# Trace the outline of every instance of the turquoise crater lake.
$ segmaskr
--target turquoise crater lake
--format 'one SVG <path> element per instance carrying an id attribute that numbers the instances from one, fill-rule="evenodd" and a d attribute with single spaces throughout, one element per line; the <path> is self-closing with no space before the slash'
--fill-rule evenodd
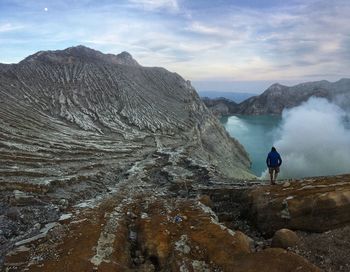
<path id="1" fill-rule="evenodd" d="M 265 163 L 266 157 L 277 137 L 278 128 L 281 122 L 281 117 L 268 115 L 260 116 L 237 115 L 235 116 L 222 117 L 220 120 L 230 135 L 238 140 L 245 148 L 249 155 L 252 162 L 252 166 L 251 169 L 254 174 L 260 177 L 262 173 L 266 170 L 266 165 Z"/>

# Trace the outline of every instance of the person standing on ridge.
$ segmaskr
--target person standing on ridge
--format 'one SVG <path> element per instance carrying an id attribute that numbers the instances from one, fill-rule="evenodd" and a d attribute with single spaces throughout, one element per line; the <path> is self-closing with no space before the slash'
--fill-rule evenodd
<path id="1" fill-rule="evenodd" d="M 269 169 L 270 178 L 271 184 L 272 185 L 276 184 L 277 177 L 280 169 L 279 168 L 282 163 L 282 160 L 280 155 L 277 151 L 275 147 L 272 147 L 271 150 L 268 155 L 266 161 L 267 166 Z"/>

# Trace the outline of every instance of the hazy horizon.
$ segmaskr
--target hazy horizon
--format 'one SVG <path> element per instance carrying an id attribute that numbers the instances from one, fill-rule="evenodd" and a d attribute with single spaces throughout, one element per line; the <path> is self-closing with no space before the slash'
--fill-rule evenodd
<path id="1" fill-rule="evenodd" d="M 299 81 L 273 80 L 268 81 L 228 81 L 224 82 L 218 81 L 193 81 L 191 82 L 198 92 L 213 92 L 218 91 L 216 92 L 239 93 L 243 93 L 260 94 L 264 92 L 267 88 L 276 83 L 288 86 L 293 86 L 301 83 L 305 83 L 307 81 Z M 340 80 L 340 78 L 336 80 L 334 81 Z M 323 80 L 325 79 L 320 79 Z"/>

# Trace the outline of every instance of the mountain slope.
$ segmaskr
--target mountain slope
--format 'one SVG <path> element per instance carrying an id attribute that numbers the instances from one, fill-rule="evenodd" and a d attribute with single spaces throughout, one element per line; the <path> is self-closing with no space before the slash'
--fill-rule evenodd
<path id="1" fill-rule="evenodd" d="M 138 160 L 153 151 L 169 148 L 180 149 L 189 159 L 200 160 L 213 166 L 224 175 L 238 178 L 253 177 L 248 171 L 250 162 L 246 153 L 239 143 L 228 136 L 224 129 L 215 119 L 204 105 L 191 85 L 177 74 L 169 72 L 162 68 L 141 67 L 127 52 L 116 55 L 105 54 L 79 45 L 65 50 L 39 52 L 14 65 L 0 65 L 0 91 L 2 107 L 0 109 L 0 141 L 3 167 L 0 173 L 4 180 L 9 181 L 6 175 L 12 173 L 11 181 L 27 180 L 28 173 L 33 171 L 31 183 L 63 183 L 57 180 L 86 178 L 88 172 L 93 176 L 106 172 L 107 165 L 123 169 L 125 164 Z M 18 171 L 13 171 L 13 166 L 23 170 L 22 176 L 18 176 Z M 14 156 L 21 159 L 9 162 L 8 158 Z M 81 170 L 91 166 L 89 171 Z M 74 163 L 64 163 L 71 159 Z"/>
<path id="2" fill-rule="evenodd" d="M 253 93 L 236 92 L 232 92 L 214 91 L 198 91 L 199 95 L 203 98 L 218 99 L 222 98 L 234 101 L 236 103 L 240 103 L 249 98 L 253 96 L 254 96 L 258 95 Z"/>
<path id="3" fill-rule="evenodd" d="M 257 115 L 266 114 L 281 114 L 284 108 L 291 108 L 299 105 L 303 102 L 307 100 L 312 96 L 317 97 L 323 97 L 329 99 L 327 100 L 338 102 L 342 100 L 341 106 L 348 106 L 344 103 L 350 100 L 348 99 L 344 100 L 339 98 L 342 96 L 349 96 L 350 88 L 350 79 L 342 79 L 333 83 L 324 80 L 322 81 L 304 83 L 289 87 L 276 83 L 271 86 L 263 93 L 261 95 L 250 98 L 239 104 L 235 112 L 239 114 Z"/>

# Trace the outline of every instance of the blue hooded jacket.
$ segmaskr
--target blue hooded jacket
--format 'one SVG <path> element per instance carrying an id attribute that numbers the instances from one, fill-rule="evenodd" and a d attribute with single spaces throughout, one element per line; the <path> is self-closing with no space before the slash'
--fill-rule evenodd
<path id="1" fill-rule="evenodd" d="M 282 164 L 282 160 L 279 153 L 276 151 L 271 151 L 268 155 L 266 161 L 267 166 L 270 167 L 278 167 Z"/>

